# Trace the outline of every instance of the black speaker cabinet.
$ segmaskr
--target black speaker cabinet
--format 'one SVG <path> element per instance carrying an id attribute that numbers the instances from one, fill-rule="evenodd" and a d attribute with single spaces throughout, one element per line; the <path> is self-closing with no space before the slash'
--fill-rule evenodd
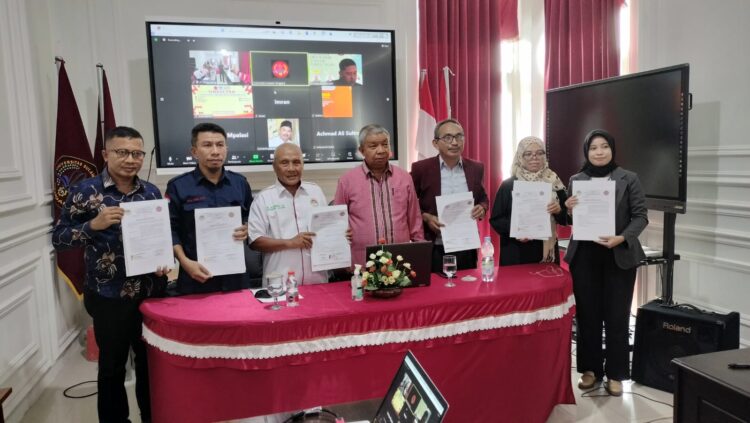
<path id="1" fill-rule="evenodd" d="M 739 313 L 733 312 L 726 314 L 711 313 L 684 306 L 664 306 L 659 299 L 646 304 L 639 308 L 637 315 L 631 379 L 642 384 L 669 392 L 674 392 L 675 369 L 671 363 L 672 359 L 686 356 L 739 348 Z"/>

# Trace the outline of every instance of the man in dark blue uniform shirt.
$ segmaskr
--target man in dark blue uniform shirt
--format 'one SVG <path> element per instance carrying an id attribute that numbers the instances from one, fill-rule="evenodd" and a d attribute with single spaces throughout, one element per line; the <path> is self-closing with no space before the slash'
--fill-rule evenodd
<path id="1" fill-rule="evenodd" d="M 148 373 L 145 346 L 141 338 L 142 318 L 139 307 L 144 298 L 161 294 L 166 283 L 165 268 L 155 270 L 155 274 L 126 277 L 121 228 L 120 224 L 124 211 L 119 205 L 126 202 L 160 199 L 162 195 L 154 185 L 139 179 L 137 175 L 142 166 L 145 155 L 142 136 L 134 129 L 127 127 L 115 127 L 106 134 L 103 155 L 107 165 L 101 174 L 83 181 L 71 189 L 52 235 L 53 246 L 59 250 L 84 246 L 86 270 L 84 297 L 85 308 L 92 317 L 96 341 L 99 348 L 99 361 L 97 381 L 98 392 L 97 405 L 99 422 L 128 422 L 129 410 L 126 391 L 124 385 L 127 359 L 131 346 L 135 354 L 136 396 L 143 422 L 150 421 L 151 415 Z"/>
<path id="2" fill-rule="evenodd" d="M 174 178 L 168 182 L 166 196 L 169 200 L 171 226 L 175 256 L 180 264 L 176 290 L 179 294 L 187 294 L 234 290 L 249 287 L 250 279 L 247 273 L 216 276 L 212 276 L 208 270 L 197 261 L 197 252 L 194 213 L 196 209 L 237 206 L 241 208 L 242 225 L 236 229 L 233 235 L 235 240 L 246 240 L 248 235 L 247 222 L 250 207 L 253 199 L 250 187 L 246 179 L 241 175 L 225 169 L 223 165 L 227 155 L 226 132 L 222 127 L 212 123 L 202 123 L 193 127 L 191 135 L 191 153 L 198 163 L 194 170 Z"/>

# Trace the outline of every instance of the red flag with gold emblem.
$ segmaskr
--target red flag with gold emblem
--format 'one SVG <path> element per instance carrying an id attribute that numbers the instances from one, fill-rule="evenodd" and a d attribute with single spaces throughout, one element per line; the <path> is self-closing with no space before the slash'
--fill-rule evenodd
<path id="1" fill-rule="evenodd" d="M 94 149 L 94 162 L 99 173 L 103 171 L 105 164 L 102 151 L 104 148 L 104 135 L 110 130 L 116 127 L 115 118 L 107 78 L 103 67 L 100 63 L 97 67 L 101 72 L 101 81 L 99 99 L 99 104 L 97 118 L 96 139 Z"/>
<path id="2" fill-rule="evenodd" d="M 54 179 L 54 202 L 53 206 L 55 222 L 57 222 L 70 189 L 78 183 L 97 174 L 97 170 L 94 164 L 90 148 L 85 131 L 64 64 L 63 59 L 59 59 L 58 97 L 54 167 L 53 171 Z M 83 249 L 73 249 L 57 252 L 57 266 L 59 274 L 70 286 L 80 299 L 83 291 L 85 272 Z"/>

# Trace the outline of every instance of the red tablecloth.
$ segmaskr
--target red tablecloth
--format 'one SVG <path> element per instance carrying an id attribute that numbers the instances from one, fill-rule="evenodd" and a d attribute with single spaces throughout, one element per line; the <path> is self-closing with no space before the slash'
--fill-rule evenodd
<path id="1" fill-rule="evenodd" d="M 444 288 L 445 279 L 433 274 L 432 286 L 405 290 L 400 297 L 388 300 L 367 298 L 362 302 L 351 301 L 348 282 L 301 287 L 301 307 L 272 311 L 254 299 L 249 291 L 148 300 L 141 306 L 144 316 L 144 337 L 148 343 L 153 415 L 154 422 L 198 422 L 231 419 L 372 398 L 384 395 L 406 349 L 411 349 L 446 398 L 450 407 L 446 421 L 544 421 L 556 403 L 574 403 L 570 379 L 570 332 L 574 305 L 570 276 L 555 265 L 526 265 L 499 268 L 495 283 L 482 283 L 478 271 L 458 272 L 457 288 Z M 474 283 L 459 280 L 465 274 L 478 277 Z"/>

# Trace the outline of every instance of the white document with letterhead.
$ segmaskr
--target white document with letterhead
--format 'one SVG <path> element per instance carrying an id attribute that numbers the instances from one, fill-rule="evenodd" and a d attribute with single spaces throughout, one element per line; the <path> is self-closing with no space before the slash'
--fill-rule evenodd
<path id="1" fill-rule="evenodd" d="M 471 212 L 474 206 L 473 192 L 467 191 L 465 192 L 439 196 L 435 197 L 437 208 L 438 220 L 444 225 L 441 229 L 441 235 L 444 249 L 446 253 L 475 249 L 480 248 L 480 241 L 478 229 L 476 221 L 471 216 Z"/>
<path id="2" fill-rule="evenodd" d="M 242 273 L 246 271 L 244 252 L 244 240 L 235 240 L 233 236 L 234 230 L 242 226 L 241 217 L 241 211 L 239 206 L 196 209 L 194 213 L 196 237 L 197 261 L 201 264 L 214 276 Z"/>
<path id="3" fill-rule="evenodd" d="M 119 206 L 124 209 L 124 213 L 121 224 L 126 276 L 135 276 L 154 272 L 159 268 L 174 268 L 174 257 L 167 199 L 161 199 L 144 201 L 122 202 Z"/>
<path id="4" fill-rule="evenodd" d="M 351 250 L 346 235 L 348 227 L 348 211 L 346 205 L 317 207 L 312 210 L 310 217 L 309 231 L 315 233 L 311 250 L 311 264 L 313 272 L 347 267 L 351 266 Z"/>
<path id="5" fill-rule="evenodd" d="M 615 208 L 616 186 L 615 181 L 605 180 L 593 180 L 589 181 L 572 181 L 572 194 L 578 198 L 578 203 L 572 210 L 573 222 L 572 238 L 578 240 L 599 241 L 601 236 L 611 236 L 616 235 L 615 224 Z"/>
<path id="6" fill-rule="evenodd" d="M 547 211 L 547 207 L 551 200 L 552 184 L 545 182 L 538 182 L 522 181 L 516 180 L 513 185 L 512 198 L 512 203 L 510 227 L 510 237 L 518 239 L 538 239 L 542 240 L 549 239 L 552 234 L 550 214 Z"/>

